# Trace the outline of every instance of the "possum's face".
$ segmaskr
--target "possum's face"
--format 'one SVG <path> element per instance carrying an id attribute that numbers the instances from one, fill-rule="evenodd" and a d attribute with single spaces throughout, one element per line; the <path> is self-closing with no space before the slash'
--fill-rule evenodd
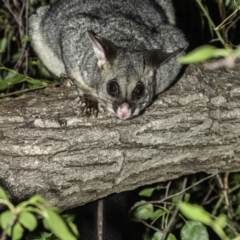
<path id="1" fill-rule="evenodd" d="M 119 52 L 117 57 L 112 63 L 108 63 L 102 66 L 100 70 L 101 78 L 101 85 L 98 86 L 98 94 L 100 102 L 103 102 L 103 104 L 109 111 L 114 113 L 118 118 L 125 120 L 138 115 L 151 103 L 153 96 L 154 91 L 153 86 L 154 79 L 153 78 L 153 70 L 150 75 L 148 71 L 146 72 L 142 55 L 138 53 L 132 54 L 119 54 Z"/>
<path id="2" fill-rule="evenodd" d="M 179 50 L 171 53 L 167 53 L 159 49 L 148 50 L 131 52 L 127 49 L 119 48 L 109 40 L 99 37 L 92 32 L 89 32 L 89 36 L 92 42 L 93 49 L 98 60 L 97 73 L 98 77 L 96 86 L 98 101 L 111 112 L 112 112 L 118 117 L 125 120 L 138 115 L 150 104 L 155 95 L 164 89 L 161 85 L 161 79 L 156 80 L 156 72 L 159 71 L 160 66 L 179 53 Z M 159 88 L 156 92 L 157 83 L 158 83 Z M 166 80 L 164 81 L 168 82 L 170 81 Z"/>

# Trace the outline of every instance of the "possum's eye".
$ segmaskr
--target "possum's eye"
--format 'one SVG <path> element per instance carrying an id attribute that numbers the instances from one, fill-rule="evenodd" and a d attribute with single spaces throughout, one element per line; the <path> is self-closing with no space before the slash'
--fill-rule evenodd
<path id="1" fill-rule="evenodd" d="M 108 83 L 107 86 L 107 91 L 109 95 L 114 96 L 118 94 L 119 92 L 119 88 L 118 84 L 114 81 L 112 81 Z"/>
<path id="2" fill-rule="evenodd" d="M 142 84 L 138 84 L 135 88 L 133 92 L 133 97 L 138 99 L 142 97 L 144 95 L 145 91 L 144 85 Z"/>

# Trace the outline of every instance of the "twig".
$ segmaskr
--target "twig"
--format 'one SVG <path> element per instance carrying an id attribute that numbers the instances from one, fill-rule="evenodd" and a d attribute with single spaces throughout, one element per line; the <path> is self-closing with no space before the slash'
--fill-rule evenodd
<path id="1" fill-rule="evenodd" d="M 159 229 L 155 227 L 150 224 L 149 224 L 145 221 L 133 218 L 130 219 L 133 221 L 138 222 L 143 224 L 147 227 L 157 232 L 163 233 L 164 232 Z"/>
<path id="2" fill-rule="evenodd" d="M 240 18 L 240 14 L 235 20 L 230 23 L 224 32 L 224 37 L 227 43 L 228 41 L 228 32 L 232 27 L 232 26 L 236 24 L 237 20 L 238 22 Z"/>
<path id="3" fill-rule="evenodd" d="M 169 192 L 170 186 L 172 181 L 169 181 L 166 187 L 165 197 L 167 197 Z M 164 229 L 165 215 L 163 215 L 161 224 L 161 228 Z M 166 203 L 165 201 L 164 203 L 164 209 L 165 209 L 167 204 Z"/>
<path id="4" fill-rule="evenodd" d="M 12 15 L 14 18 L 17 23 L 19 20 L 17 16 L 12 10 L 10 5 L 8 1 L 4 0 L 3 1 L 3 2 L 8 10 Z"/>
<path id="5" fill-rule="evenodd" d="M 201 205 L 205 205 L 206 203 L 206 202 L 210 201 L 208 199 L 212 192 L 214 188 L 215 187 L 211 184 L 209 189 L 206 195 L 202 201 Z"/>
<path id="6" fill-rule="evenodd" d="M 25 34 L 26 36 L 29 26 L 29 21 L 28 23 L 29 16 L 28 12 L 29 4 L 28 0 L 26 2 L 26 8 L 25 15 L 26 23 Z M 28 73 L 28 66 L 29 62 L 28 55 L 28 49 L 25 49 L 25 65 L 24 74 L 27 75 Z M 25 48 L 28 44 L 26 42 Z"/>
<path id="7" fill-rule="evenodd" d="M 32 91 L 43 89 L 49 87 L 55 87 L 59 85 L 61 83 L 53 83 L 55 84 L 51 84 L 46 86 L 42 86 L 30 89 L 25 89 L 17 91 L 11 93 L 3 94 L 5 95 L 0 95 L 0 98 L 3 98 L 16 95 L 19 94 L 20 94 Z"/>
<path id="8" fill-rule="evenodd" d="M 173 223 L 175 220 L 179 210 L 179 206 L 177 205 L 175 209 L 173 214 L 172 215 L 168 224 L 163 233 L 163 235 L 161 239 L 161 240 L 165 240 L 171 227 L 172 227 Z M 183 181 L 182 192 L 180 196 L 179 202 L 182 201 L 186 187 L 187 182 L 188 178 L 186 176 Z"/>
<path id="9" fill-rule="evenodd" d="M 151 203 L 154 204 L 159 204 L 164 202 L 169 199 L 179 195 L 187 191 L 197 185 L 201 183 L 202 182 L 206 181 L 206 180 L 215 176 L 217 174 L 213 174 L 209 176 L 203 179 L 202 179 L 195 183 L 183 190 L 175 194 L 169 196 L 160 200 L 154 201 L 147 201 L 149 202 L 135 204 L 130 210 L 131 211 L 132 211 L 138 207 L 143 205 Z"/>

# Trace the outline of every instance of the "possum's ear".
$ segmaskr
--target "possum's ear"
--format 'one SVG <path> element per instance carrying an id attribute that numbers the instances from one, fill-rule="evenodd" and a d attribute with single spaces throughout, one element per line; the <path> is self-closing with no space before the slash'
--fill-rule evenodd
<path id="1" fill-rule="evenodd" d="M 117 47 L 112 42 L 108 40 L 98 36 L 92 31 L 88 31 L 88 34 L 91 41 L 94 52 L 98 60 L 98 66 L 100 67 L 106 63 L 108 62 L 112 62 L 116 57 L 117 53 Z"/>
<path id="2" fill-rule="evenodd" d="M 178 62 L 177 55 L 182 53 L 183 49 L 180 49 L 176 51 L 168 53 L 160 49 L 152 49 L 154 50 L 149 50 L 145 51 L 143 55 L 144 67 L 144 71 L 146 76 L 156 76 L 152 79 L 156 79 L 154 84 L 155 88 L 155 94 L 159 94 L 160 93 L 170 86 L 175 80 L 175 79 L 181 68 L 181 64 Z"/>
<path id="3" fill-rule="evenodd" d="M 155 70 L 159 68 L 162 65 L 166 63 L 172 58 L 182 51 L 182 49 L 180 49 L 174 52 L 169 53 L 162 51 L 164 50 L 158 49 L 151 49 L 153 50 L 148 50 L 145 52 L 144 53 L 144 60 L 145 66 L 151 69 Z"/>

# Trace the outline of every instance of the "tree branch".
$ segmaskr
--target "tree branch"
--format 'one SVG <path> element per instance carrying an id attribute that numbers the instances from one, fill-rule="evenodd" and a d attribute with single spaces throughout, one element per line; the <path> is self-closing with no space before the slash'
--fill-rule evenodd
<path id="1" fill-rule="evenodd" d="M 43 195 L 54 205 L 62 209 L 72 208 L 113 193 L 134 189 L 140 186 L 176 178 L 180 176 L 201 171 L 212 173 L 234 171 L 240 171 L 240 145 L 239 141 L 240 131 L 240 62 L 234 70 L 204 70 L 201 65 L 194 65 L 187 68 L 183 77 L 172 88 L 160 95 L 158 99 L 143 115 L 131 120 L 123 121 L 106 113 L 102 114 L 96 119 L 79 117 L 72 101 L 78 96 L 74 87 L 68 88 L 57 88 L 41 90 L 13 99 L 2 99 L 0 107 L 0 184 L 14 201 L 18 202 L 36 193 Z"/>

